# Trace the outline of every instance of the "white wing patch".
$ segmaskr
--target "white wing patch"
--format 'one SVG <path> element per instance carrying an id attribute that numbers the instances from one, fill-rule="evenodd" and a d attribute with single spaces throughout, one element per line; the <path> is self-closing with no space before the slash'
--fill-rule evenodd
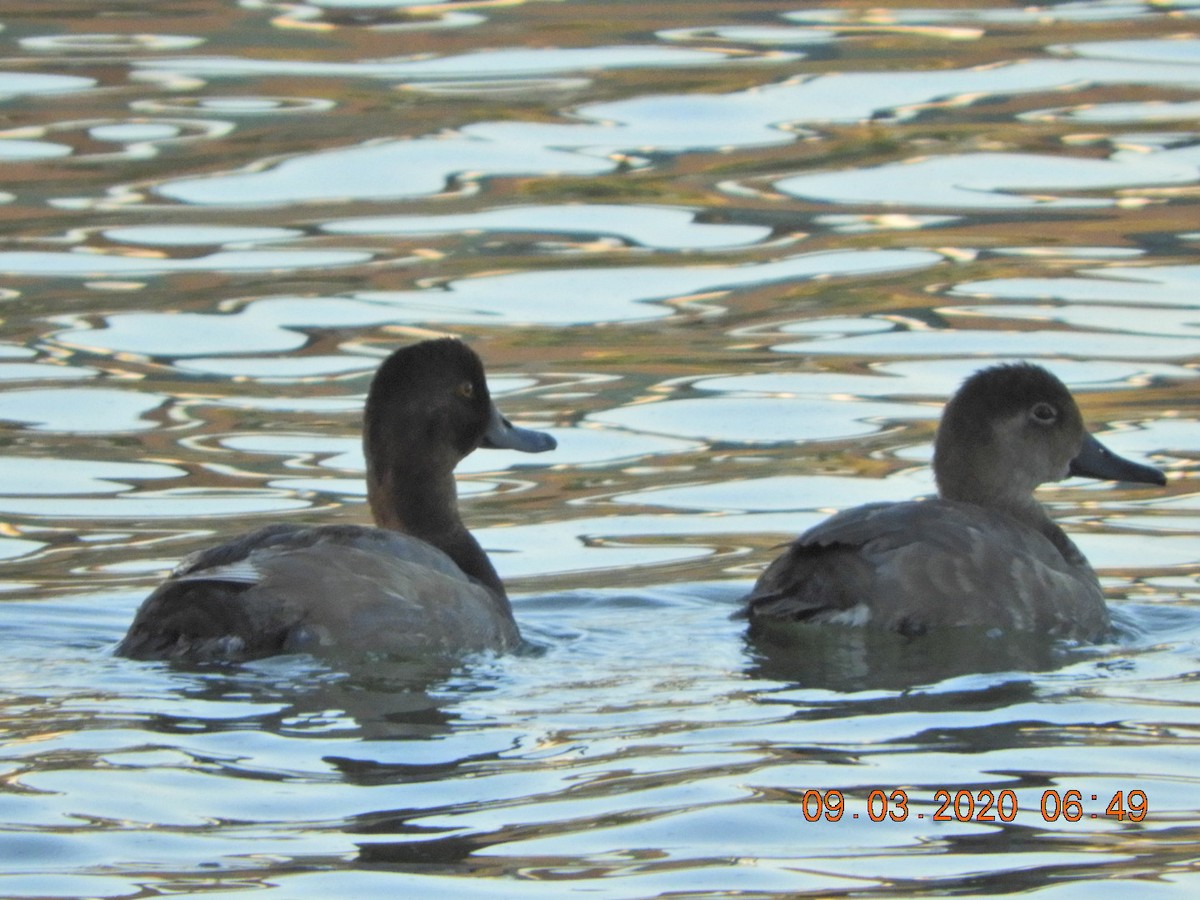
<path id="1" fill-rule="evenodd" d="M 264 573 L 248 559 L 244 559 L 237 562 L 215 567 L 209 567 L 183 574 L 173 574 L 170 579 L 177 582 L 184 582 L 213 581 L 255 585 L 264 579 Z"/>
<path id="2" fill-rule="evenodd" d="M 849 608 L 821 617 L 822 621 L 831 624 L 859 627 L 865 626 L 871 619 L 871 609 L 868 604 L 860 602 Z"/>

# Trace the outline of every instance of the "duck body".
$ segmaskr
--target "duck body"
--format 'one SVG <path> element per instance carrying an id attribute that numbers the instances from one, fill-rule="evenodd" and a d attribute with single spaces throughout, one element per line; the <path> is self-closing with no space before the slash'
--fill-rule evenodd
<path id="1" fill-rule="evenodd" d="M 479 651 L 505 652 L 520 646 L 521 637 L 507 600 L 465 574 L 445 552 L 411 536 L 368 526 L 346 525 L 312 526 L 270 525 L 187 558 L 145 602 L 118 653 L 135 658 L 184 658 L 198 661 L 241 660 L 288 653 L 329 652 L 441 657 Z M 315 597 L 329 598 L 329 602 L 312 602 Z"/>
<path id="2" fill-rule="evenodd" d="M 549 435 L 513 426 L 493 407 L 478 357 L 457 340 L 435 340 L 399 350 L 380 367 L 368 396 L 363 444 L 368 463 L 368 496 L 377 527 L 348 524 L 317 526 L 269 525 L 187 557 L 141 605 L 116 653 L 134 658 L 200 661 L 235 661 L 293 652 L 385 654 L 426 658 L 455 656 L 478 651 L 505 652 L 522 643 L 504 587 L 482 548 L 462 523 L 458 513 L 453 473 L 455 464 L 480 445 L 539 452 L 555 446 Z"/>
<path id="3" fill-rule="evenodd" d="M 986 369 L 969 379 L 946 407 L 935 447 L 934 468 L 941 496 L 929 500 L 870 504 L 843 511 L 805 532 L 763 572 L 744 604 L 753 631 L 765 633 L 782 624 L 804 622 L 876 627 L 912 636 L 947 626 L 1034 632 L 1062 638 L 1096 641 L 1106 636 L 1111 624 L 1098 579 L 1082 553 L 1032 496 L 1037 484 L 1074 475 L 1165 484 L 1161 471 L 1119 458 L 1084 431 L 1078 408 L 1062 383 L 1042 368 L 1030 365 L 1006 365 Z"/>
<path id="4" fill-rule="evenodd" d="M 931 498 L 925 501 L 870 504 L 842 512 L 801 535 L 760 577 L 750 598 L 750 615 L 753 620 L 804 621 L 878 627 L 913 636 L 934 628 L 959 626 L 1039 631 L 1063 637 L 1098 641 L 1108 629 L 1109 618 L 1097 576 L 1065 534 L 1057 541 L 1004 513 L 957 501 Z"/>

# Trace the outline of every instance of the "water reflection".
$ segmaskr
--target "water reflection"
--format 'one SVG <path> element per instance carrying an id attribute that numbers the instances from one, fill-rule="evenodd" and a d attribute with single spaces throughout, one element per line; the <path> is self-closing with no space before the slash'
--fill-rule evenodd
<path id="1" fill-rule="evenodd" d="M 1050 5 L 1035 5 L 1020 9 L 992 8 L 948 8 L 873 9 L 863 13 L 851 10 L 821 9 L 784 14 L 788 20 L 857 28 L 874 28 L 889 30 L 896 25 L 920 25 L 954 23 L 967 23 L 987 25 L 1023 25 L 1039 27 L 1052 23 L 1071 22 L 1082 23 L 1112 20 L 1124 21 L 1161 15 L 1157 5 L 1125 0 L 1081 0 Z M 1171 10 L 1187 13 L 1192 4 L 1186 1 L 1170 5 Z"/>
<path id="2" fill-rule="evenodd" d="M 181 470 L 165 464 L 142 462 L 111 462 L 74 460 L 61 458 L 43 459 L 21 456 L 9 456 L 4 458 L 0 473 L 0 493 L 11 496 L 25 496 L 41 494 L 102 494 L 117 493 L 129 487 L 125 479 L 147 480 L 175 478 L 183 474 Z"/>
<path id="3" fill-rule="evenodd" d="M 747 61 L 747 54 L 731 54 L 727 51 L 631 45 L 602 47 L 483 50 L 460 56 L 332 63 L 227 57 L 193 57 L 173 59 L 149 59 L 137 64 L 144 69 L 190 75 L 206 78 L 275 76 L 380 78 L 399 81 L 471 77 L 495 79 L 598 69 L 689 67 Z M 762 58 L 775 63 L 791 58 L 786 55 L 771 54 Z"/>
<path id="4" fill-rule="evenodd" d="M 948 399 L 965 378 L 980 368 L 980 363 L 973 359 L 944 358 L 918 361 L 883 361 L 870 365 L 870 374 L 825 371 L 796 373 L 785 372 L 703 378 L 691 382 L 692 387 L 705 391 L 746 393 L 763 395 L 820 396 L 845 395 L 861 398 L 903 397 Z M 1051 367 L 1055 375 L 1075 393 L 1102 390 L 1134 390 L 1144 388 L 1159 378 L 1194 379 L 1198 375 L 1192 368 L 1180 365 L 1110 360 L 1055 359 Z"/>
<path id="5" fill-rule="evenodd" d="M 1078 122 L 1105 123 L 1119 123 L 1149 121 L 1194 121 L 1200 114 L 1200 103 L 1190 102 L 1173 103 L 1164 101 L 1149 102 L 1111 103 L 1035 111 L 1023 114 L 1023 118 L 1033 121 L 1046 121 L 1069 120 Z"/>
<path id="6" fill-rule="evenodd" d="M 0 420 L 21 422 L 36 430 L 82 433 L 139 431 L 155 427 L 145 416 L 165 403 L 165 397 L 147 393 L 110 389 L 91 388 L 86 390 L 72 389 L 48 389 L 9 391 L 0 394 Z"/>
<path id="7" fill-rule="evenodd" d="M 51 494 L 68 493 L 60 491 L 30 496 L 0 496 L 0 513 L 42 519 L 110 519 L 134 522 L 157 519 L 178 520 L 196 517 L 242 517 L 256 514 L 279 513 L 311 507 L 309 502 L 296 496 L 290 491 L 181 489 L 161 491 L 142 491 L 101 499 L 85 497 L 58 497 Z M 90 468 L 95 463 L 88 461 L 82 465 Z"/>
<path id="8" fill-rule="evenodd" d="M 800 398 L 718 397 L 668 401 L 613 409 L 593 416 L 593 421 L 653 433 L 701 439 L 712 442 L 765 443 L 843 440 L 871 435 L 885 428 L 888 421 L 900 418 L 936 418 L 938 411 L 922 406 Z"/>
<path id="9" fill-rule="evenodd" d="M 1119 304 L 1140 307 L 1180 307 L 1187 310 L 1200 304 L 1196 291 L 1200 284 L 1200 266 L 1178 265 L 1131 268 L 1115 266 L 1081 272 L 1079 277 L 1040 278 L 1014 278 L 962 283 L 951 289 L 954 295 L 1003 299 L 1056 300 L 1087 304 Z M 1137 325 L 1131 316 L 1123 327 Z M 1145 315 L 1136 320 L 1145 325 Z M 1156 315 L 1170 311 L 1156 309 Z"/>
<path id="10" fill-rule="evenodd" d="M 65 156 L 71 153 L 70 147 L 49 142 L 15 139 L 0 139 L 0 161 L 13 161 L 47 159 Z"/>
<path id="11" fill-rule="evenodd" d="M 0 72 L 0 98 L 8 98 L 23 95 L 47 94 L 82 91 L 92 87 L 96 84 L 95 80 L 85 77 L 65 75 L 18 72 Z"/>
<path id="12" fill-rule="evenodd" d="M 108 54 L 126 52 L 155 51 L 179 51 L 193 48 L 205 44 L 205 37 L 174 34 L 163 34 L 73 33 L 75 34 L 43 35 L 20 38 L 19 43 L 23 49 L 41 53 L 51 53 L 68 55 L 78 53 L 97 53 Z"/>
<path id="13" fill-rule="evenodd" d="M 106 228 L 101 233 L 106 239 L 117 243 L 164 247 L 209 246 L 244 249 L 257 244 L 280 242 L 303 237 L 303 232 L 297 229 L 243 226 L 197 225 L 178 224 L 149 225 Z"/>
<path id="14" fill-rule="evenodd" d="M 181 272 L 210 271 L 292 271 L 297 269 L 355 265 L 372 260 L 372 254 L 349 251 L 223 251 L 200 257 L 172 259 L 145 256 L 70 252 L 9 251 L 0 253 L 0 272 L 22 277 L 70 277 L 77 278 L 150 276 Z"/>
<path id="15" fill-rule="evenodd" d="M 1187 87 L 1196 83 L 1195 71 L 1170 59 L 1161 65 L 1080 59 L 1021 62 L 994 68 L 903 73 L 843 73 L 726 95 L 642 98 L 583 106 L 575 114 L 588 124 L 474 123 L 450 134 L 352 147 L 299 157 L 262 170 L 160 183 L 156 192 L 180 202 L 203 205 L 271 204 L 354 198 L 413 197 L 443 193 L 465 172 L 475 177 L 547 173 L 600 176 L 622 165 L 644 165 L 636 156 L 648 151 L 675 152 L 790 143 L 796 135 L 782 125 L 862 121 L 883 115 L 900 122 L 949 104 L 978 101 L 988 96 L 1054 90 L 1073 83 L 1132 84 Z M 1033 166 L 1040 172 L 1020 176 L 1017 184 L 1032 187 L 1061 184 L 1076 188 L 1136 184 L 1185 183 L 1196 180 L 1195 149 L 1161 153 L 1152 161 L 1118 156 L 1109 161 L 1086 159 L 1063 160 L 1029 154 L 980 154 L 936 160 L 928 177 L 941 182 L 964 176 L 978 178 L 978 166 L 994 165 L 1001 186 L 1015 164 Z M 852 178 L 830 196 L 840 202 L 887 201 L 898 186 L 889 166 L 864 171 L 871 189 L 855 193 Z M 999 203 L 996 195 L 946 187 L 939 204 Z M 245 74 L 261 66 L 289 65 L 238 60 L 209 61 L 209 75 L 228 69 Z M 799 176 L 782 188 L 795 193 L 811 179 L 837 180 L 832 176 Z M 392 174 L 384 185 L 365 174 L 382 170 Z M 204 62 L 184 60 L 178 64 L 193 72 Z M 923 184 L 925 176 L 909 180 L 907 171 L 900 184 Z M 322 75 L 320 66 L 301 65 L 309 75 Z M 1075 205 L 1095 205 L 1083 198 L 1070 201 Z"/>
<path id="16" fill-rule="evenodd" d="M 671 316 L 676 310 L 664 300 L 687 305 L 692 295 L 766 283 L 841 274 L 866 274 L 925 267 L 942 260 L 935 252 L 883 250 L 802 255 L 774 262 L 736 267 L 615 267 L 582 271 L 571 269 L 520 272 L 470 278 L 429 289 L 402 291 L 363 291 L 346 298 L 274 297 L 251 302 L 233 314 L 171 313 L 126 313 L 109 316 L 105 328 L 64 330 L 57 337 L 63 344 L 157 356 L 205 356 L 216 354 L 280 352 L 300 348 L 307 342 L 300 329 L 313 326 L 364 327 L 401 323 L 562 326 L 606 322 L 627 322 Z M 39 266 L 60 275 L 61 258 L 66 256 L 80 274 L 104 271 L 148 274 L 173 269 L 220 269 L 235 266 L 268 268 L 293 254 L 301 265 L 321 266 L 323 257 L 344 265 L 366 254 L 311 251 L 226 251 L 191 260 L 148 260 L 106 257 L 104 264 L 88 263 L 89 254 L 0 254 L 0 269 L 21 264 L 26 275 Z M 556 299 L 570 297 L 570 305 Z"/>
<path id="17" fill-rule="evenodd" d="M 273 22 L 281 27 L 337 27 L 349 24 L 355 27 L 385 29 L 389 32 L 416 32 L 445 29 L 467 28 L 486 23 L 487 17 L 477 12 L 449 7 L 445 4 L 431 4 L 426 0 L 398 0 L 394 2 L 379 0 L 306 0 L 302 2 L 290 2 L 286 0 L 267 0 L 263 5 L 280 13 Z M 415 6 L 416 16 L 404 15 Z M 477 5 L 492 5 L 485 2 Z"/>
<path id="18" fill-rule="evenodd" d="M 749 673 L 755 677 L 793 683 L 806 689 L 850 693 L 869 690 L 905 691 L 920 685 L 933 685 L 966 676 L 976 677 L 990 673 L 1025 673 L 1053 671 L 1087 656 L 1090 652 L 1074 651 L 1049 638 L 1029 638 L 989 634 L 969 629 L 949 629 L 916 639 L 869 629 L 835 627 L 832 635 L 829 626 L 791 625 L 774 631 L 768 625 L 757 635 Z M 1027 676 L 1012 674 L 1013 679 L 1023 683 Z"/>
<path id="19" fill-rule="evenodd" d="M 869 502 L 909 500 L 923 491 L 932 493 L 932 479 L 926 469 L 908 469 L 890 478 L 876 479 L 830 475 L 816 476 L 778 476 L 669 488 L 655 488 L 614 497 L 615 503 L 644 504 L 696 511 L 729 512 L 812 510 L 846 508 Z"/>
<path id="20" fill-rule="evenodd" d="M 548 171 L 562 175 L 598 175 L 612 170 L 618 163 L 601 153 L 600 158 L 538 146 L 530 140 L 513 140 L 517 135 L 487 135 L 449 136 L 410 141 L 377 143 L 292 159 L 262 171 L 172 181 L 157 186 L 156 194 L 187 204 L 229 206 L 366 199 L 392 199 L 440 194 L 449 190 L 463 172 L 489 177 L 531 175 Z M 381 183 L 378 171 L 389 171 L 389 178 Z"/>
<path id="21" fill-rule="evenodd" d="M 696 210 L 635 206 L 630 207 L 581 204 L 509 208 L 462 215 L 383 216 L 336 221 L 324 225 L 322 230 L 336 234 L 425 235 L 479 231 L 549 232 L 569 234 L 614 235 L 633 243 L 655 248 L 672 250 L 725 248 L 761 242 L 772 233 L 769 227 L 696 221 Z"/>
<path id="22" fill-rule="evenodd" d="M 96 370 L 83 367 L 35 362 L 0 362 L 0 382 L 9 382 L 55 380 L 78 380 L 91 378 L 97 374 Z M 0 356 L 5 348 L 0 347 Z"/>
<path id="23" fill-rule="evenodd" d="M 1108 41 L 1101 43 L 1085 43 L 1062 45 L 1054 49 L 1083 57 L 1116 60 L 1156 63 L 1169 62 L 1187 65 L 1200 64 L 1200 42 L 1192 37 L 1167 41 L 1149 40 Z M 1193 16 L 1200 14 L 1193 4 L 1184 4 L 1193 8 L 1188 11 Z"/>
<path id="24" fill-rule="evenodd" d="M 29 897 L 268 892 L 293 896 L 779 895 L 1094 894 L 1100 885 L 1188 893 L 1200 811 L 1193 752 L 1200 492 L 1196 488 L 1195 187 L 1200 164 L 1191 127 L 1200 87 L 1192 0 L 858 9 L 787 4 L 469 3 L 339 0 L 133 4 L 94 0 L 50 14 L 33 4 L 4 16 L 4 170 L 0 369 L 0 590 L 5 618 L 0 676 L 0 895 Z M 463 333 L 502 376 L 491 385 L 518 421 L 550 425 L 561 446 L 552 460 L 475 455 L 460 479 L 465 514 L 506 579 L 532 653 L 418 673 L 377 660 L 282 658 L 244 667 L 189 670 L 112 658 L 111 651 L 152 582 L 188 551 L 271 520 L 366 522 L 358 425 L 365 376 L 386 351 L 446 327 Z M 1089 650 L 953 634 L 928 653 L 893 636 L 819 634 L 801 646 L 750 646 L 732 613 L 774 546 L 839 507 L 930 494 L 929 441 L 940 405 L 968 372 L 1003 357 L 1041 359 L 1070 385 L 1110 446 L 1170 470 L 1161 496 L 1074 479 L 1043 494 L 1100 572 L 1121 640 Z M 1049 821 L 1038 809 L 1043 790 L 1112 796 L 1138 788 L 1151 800 L 1146 820 Z M 1015 822 L 933 821 L 935 789 L 1016 791 Z M 804 795 L 839 789 L 860 819 L 808 822 Z M 910 793 L 908 820 L 873 822 L 865 809 L 872 789 Z"/>
<path id="25" fill-rule="evenodd" d="M 957 356 L 974 356 L 978 358 L 1058 358 L 1064 356 L 1080 358 L 1124 360 L 1186 360 L 1196 355 L 1200 343 L 1184 336 L 1140 338 L 1135 346 L 1121 333 L 1089 330 L 974 330 L 947 326 L 928 328 L 925 322 L 881 322 L 879 328 L 859 335 L 861 320 L 845 320 L 845 334 L 836 333 L 841 322 L 834 320 L 820 323 L 825 335 L 802 341 L 776 344 L 772 349 L 782 352 L 862 357 L 867 359 L 894 356 L 934 357 Z M 786 333 L 809 330 L 803 326 L 781 328 Z"/>
<path id="26" fill-rule="evenodd" d="M 138 100 L 130 104 L 131 110 L 145 114 L 201 112 L 226 116 L 256 116 L 301 113 L 319 113 L 331 110 L 335 105 L 332 101 L 319 98 L 261 96 L 192 96 L 174 98 Z"/>
<path id="27" fill-rule="evenodd" d="M 1111 205 L 1115 200 L 1047 195 L 1046 191 L 1078 191 L 1147 185 L 1187 184 L 1197 181 L 1200 148 L 1189 148 L 1183 151 L 1165 151 L 1149 156 L 1117 153 L 1109 160 L 1010 154 L 983 153 L 909 161 L 870 169 L 797 176 L 775 182 L 774 187 L 792 196 L 844 204 L 876 204 L 978 208 L 1017 207 L 1043 209 L 1070 207 L 1093 207 Z"/>
<path id="28" fill-rule="evenodd" d="M 734 43 L 776 47 L 781 46 L 791 47 L 828 44 L 836 38 L 831 32 L 810 28 L 794 27 L 782 25 L 738 26 L 729 25 L 704 28 L 688 28 L 667 30 L 658 32 L 658 37 L 665 40 L 707 42 L 715 40 Z"/>

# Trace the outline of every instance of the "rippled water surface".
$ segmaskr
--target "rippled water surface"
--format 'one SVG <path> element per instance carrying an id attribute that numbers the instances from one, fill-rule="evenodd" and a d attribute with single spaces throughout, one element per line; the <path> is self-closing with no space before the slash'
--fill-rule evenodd
<path id="1" fill-rule="evenodd" d="M 283 897 L 919 896 L 1037 892 L 1040 897 L 1193 896 L 1200 890 L 1197 659 L 1200 654 L 1200 404 L 1200 4 L 1189 0 L 892 6 L 761 2 L 468 2 L 225 0 L 8 0 L 0 9 L 0 650 L 0 897 L 24 898 L 272 895 Z M 358 421 L 369 374 L 391 348 L 440 332 L 465 336 L 486 360 L 494 393 L 510 416 L 558 437 L 555 454 L 476 453 L 459 470 L 464 513 L 506 580 L 533 652 L 425 672 L 397 663 L 289 657 L 203 670 L 117 659 L 111 652 L 145 593 L 185 553 L 260 523 L 367 521 Z M 940 406 L 969 371 L 1010 357 L 1041 361 L 1066 380 L 1107 445 L 1169 472 L 1166 489 L 1070 480 L 1041 494 L 1100 571 L 1122 639 L 1078 649 L 1026 639 L 956 646 L 848 634 L 770 652 L 748 644 L 731 612 L 777 544 L 840 507 L 930 493 L 929 448 Z"/>

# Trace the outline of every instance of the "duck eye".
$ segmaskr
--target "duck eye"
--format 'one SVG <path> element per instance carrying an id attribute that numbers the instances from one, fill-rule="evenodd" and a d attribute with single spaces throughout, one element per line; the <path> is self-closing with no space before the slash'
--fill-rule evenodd
<path id="1" fill-rule="evenodd" d="M 456 393 L 461 397 L 465 399 L 472 399 L 475 392 L 474 384 L 470 381 L 462 381 L 458 387 Z"/>
<path id="2" fill-rule="evenodd" d="M 1058 412 L 1054 406 L 1048 403 L 1043 402 L 1039 402 L 1032 407 L 1030 414 L 1032 420 L 1041 425 L 1052 425 L 1058 420 Z"/>

